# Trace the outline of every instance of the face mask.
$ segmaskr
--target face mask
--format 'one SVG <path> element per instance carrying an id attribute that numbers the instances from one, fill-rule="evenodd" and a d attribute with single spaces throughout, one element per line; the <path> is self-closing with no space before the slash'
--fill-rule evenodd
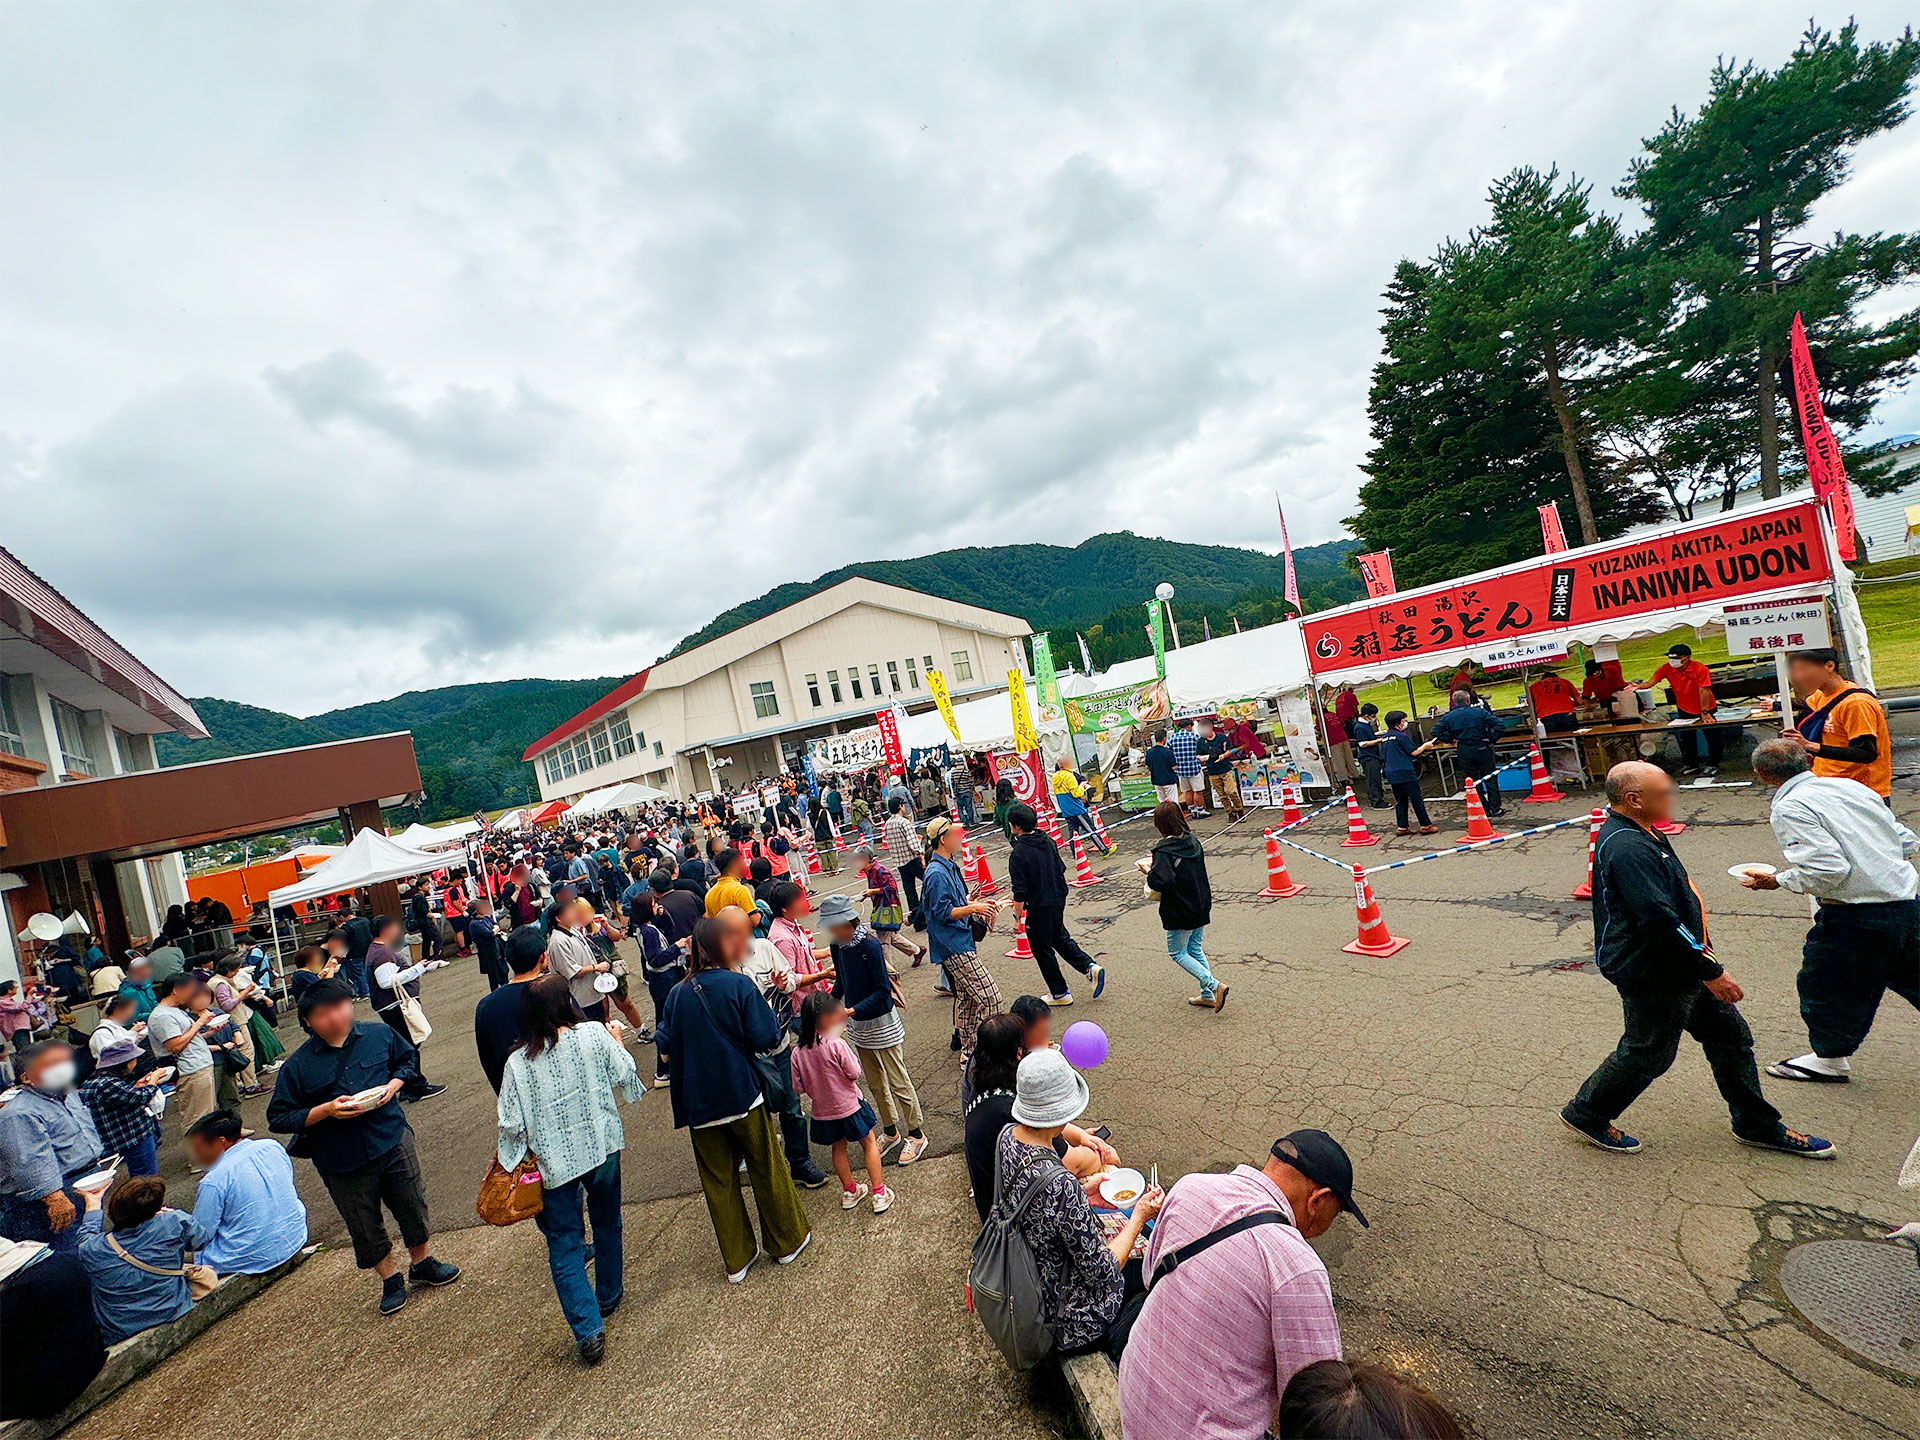
<path id="1" fill-rule="evenodd" d="M 61 1061 L 45 1067 L 41 1072 L 36 1088 L 48 1091 L 63 1091 L 72 1086 L 76 1076 L 76 1065 L 70 1061 Z"/>

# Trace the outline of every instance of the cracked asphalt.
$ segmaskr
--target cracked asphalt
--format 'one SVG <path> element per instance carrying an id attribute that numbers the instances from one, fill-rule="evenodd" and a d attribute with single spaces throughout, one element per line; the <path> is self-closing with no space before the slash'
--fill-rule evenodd
<path id="1" fill-rule="evenodd" d="M 1249 825 L 1202 824 L 1218 899 L 1205 946 L 1232 999 L 1219 1015 L 1193 1009 L 1129 861 L 1147 848 L 1138 823 L 1119 829 L 1105 884 L 1074 894 L 1068 925 L 1110 968 L 1108 991 L 1059 1017 L 1101 1023 L 1113 1049 L 1091 1078 L 1094 1109 L 1131 1163 L 1158 1162 L 1163 1179 L 1261 1157 L 1277 1133 L 1317 1125 L 1348 1146 L 1371 1229 L 1342 1220 L 1322 1241 L 1350 1355 L 1383 1358 L 1451 1397 L 1488 1437 L 1920 1437 L 1920 1386 L 1825 1341 L 1779 1295 L 1773 1273 L 1789 1245 L 1808 1238 L 1866 1238 L 1920 1213 L 1894 1176 L 1920 1125 L 1920 1013 L 1887 1003 L 1846 1088 L 1765 1082 L 1790 1124 L 1835 1139 L 1841 1158 L 1818 1165 L 1736 1146 L 1701 1053 L 1693 1045 L 1622 1120 L 1647 1146 L 1639 1156 L 1606 1156 L 1567 1134 L 1555 1113 L 1619 1036 L 1617 995 L 1588 965 L 1588 909 L 1568 896 L 1585 863 L 1583 827 L 1374 877 L 1387 926 L 1414 943 L 1388 959 L 1342 954 L 1355 929 L 1350 880 L 1331 865 L 1289 852 L 1301 896 L 1264 901 L 1259 811 Z M 808 1196 L 817 1241 L 802 1263 L 726 1287 L 699 1202 L 689 1148 L 658 1093 L 627 1111 L 628 1312 L 610 1322 L 608 1363 L 589 1375 L 573 1367 L 535 1233 L 478 1227 L 471 1200 L 492 1146 L 491 1103 L 463 1019 L 481 985 L 466 962 L 429 978 L 427 1068 L 453 1089 L 412 1112 L 444 1252 L 469 1274 L 382 1324 L 342 1255 L 324 1255 L 80 1424 L 76 1436 L 115 1436 L 161 1407 L 182 1431 L 248 1423 L 248 1400 L 204 1378 L 237 1341 L 256 1375 L 310 1374 L 315 1352 L 338 1364 L 338 1392 L 301 1399 L 288 1421 L 308 1434 L 587 1435 L 621 1426 L 670 1433 L 796 1434 L 825 1422 L 849 1435 L 963 1436 L 1073 1433 L 1057 1382 L 1011 1378 L 958 1305 L 972 1223 L 959 1147 L 957 1073 L 929 970 L 907 972 L 909 1051 L 937 1158 L 900 1177 L 901 1204 L 886 1217 L 843 1217 L 829 1192 Z M 1740 890 L 1728 865 L 1777 858 L 1759 789 L 1683 791 L 1677 848 L 1705 898 L 1717 951 L 1743 986 L 1761 1063 L 1804 1049 L 1793 983 L 1808 912 L 1803 898 Z M 1295 836 L 1338 859 L 1376 863 L 1431 847 L 1390 833 L 1372 850 L 1338 850 L 1345 823 L 1335 811 Z M 1897 806 L 1910 825 L 1920 811 L 1920 738 L 1896 740 Z M 1040 988 L 1032 962 L 1003 960 L 1005 920 L 988 953 L 1006 998 Z M 1510 806 L 1503 829 L 1585 813 L 1590 791 L 1553 805 Z M 341 1237 L 332 1209 L 301 1165 L 317 1239 Z M 179 1205 L 191 1194 L 173 1141 L 162 1158 Z M 1459 805 L 1430 801 L 1446 842 L 1464 827 Z"/>

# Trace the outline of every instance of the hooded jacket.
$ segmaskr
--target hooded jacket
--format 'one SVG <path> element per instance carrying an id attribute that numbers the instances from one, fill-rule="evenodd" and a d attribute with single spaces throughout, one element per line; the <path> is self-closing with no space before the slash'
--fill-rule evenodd
<path id="1" fill-rule="evenodd" d="M 1159 911 L 1163 927 L 1169 931 L 1194 929 L 1209 924 L 1211 912 L 1211 892 L 1203 849 L 1199 840 L 1189 835 L 1162 838 L 1153 849 L 1147 883 L 1159 896 Z"/>
<path id="2" fill-rule="evenodd" d="M 1019 836 L 1010 850 L 1007 861 L 1013 900 L 1032 907 L 1048 908 L 1065 905 L 1068 895 L 1064 865 L 1057 848 L 1049 837 L 1038 831 L 1029 831 Z"/>

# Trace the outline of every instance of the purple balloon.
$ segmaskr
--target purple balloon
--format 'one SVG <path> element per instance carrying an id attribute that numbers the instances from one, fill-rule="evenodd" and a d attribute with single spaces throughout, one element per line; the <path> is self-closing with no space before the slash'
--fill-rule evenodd
<path id="1" fill-rule="evenodd" d="M 1061 1051 L 1071 1064 L 1080 1069 L 1096 1067 L 1107 1058 L 1109 1051 L 1108 1038 L 1098 1025 L 1089 1021 L 1080 1021 L 1069 1026 L 1063 1034 L 1060 1044 Z"/>

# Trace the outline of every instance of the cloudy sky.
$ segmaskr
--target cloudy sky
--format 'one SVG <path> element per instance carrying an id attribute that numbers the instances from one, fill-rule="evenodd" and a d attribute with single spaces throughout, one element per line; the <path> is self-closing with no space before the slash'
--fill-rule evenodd
<path id="1" fill-rule="evenodd" d="M 181 689 L 305 713 L 455 680 L 628 673 L 733 602 L 852 560 L 1127 529 L 1179 539 L 1275 547 L 1271 493 L 1284 493 L 1295 543 L 1339 538 L 1358 483 L 1380 289 L 1393 263 L 1477 222 L 1487 183 L 1516 164 L 1560 164 L 1608 189 L 1672 105 L 1697 106 L 1716 54 L 1783 60 L 1804 23 L 1805 4 L 1286 6 L 1263 3 L 690 5 L 457 3 L 98 5 L 28 0 L 0 20 L 0 538 Z M 1914 227 L 1919 121 L 1863 150 L 1854 182 L 1818 216 L 1823 227 Z M 1895 34 L 1908 6 L 1856 5 L 1870 38 Z M 1886 405 L 1884 430 L 1920 430 L 1920 396 Z"/>

